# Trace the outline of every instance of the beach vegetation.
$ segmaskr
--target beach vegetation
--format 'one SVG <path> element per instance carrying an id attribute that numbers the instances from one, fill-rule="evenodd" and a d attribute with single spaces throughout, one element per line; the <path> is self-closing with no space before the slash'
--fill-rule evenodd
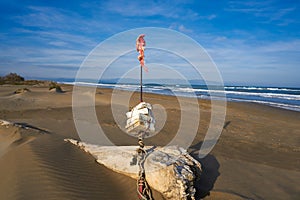
<path id="1" fill-rule="evenodd" d="M 44 82 L 45 81 L 35 80 L 25 80 L 25 78 L 21 76 L 16 73 L 10 73 L 4 76 L 0 76 L 0 85 L 8 84 L 13 85 L 34 85 L 43 84 Z"/>
<path id="2" fill-rule="evenodd" d="M 53 81 L 52 80 L 49 84 L 49 90 L 51 90 L 55 89 L 56 92 L 63 92 L 62 88 L 60 87 L 62 86 L 57 85 L 59 84 Z"/>
<path id="3" fill-rule="evenodd" d="M 15 91 L 14 94 L 19 94 L 27 92 L 30 92 L 30 89 L 29 89 L 25 87 L 26 88 L 20 88 Z"/>
<path id="4" fill-rule="evenodd" d="M 15 73 L 10 73 L 2 77 L 0 77 L 0 84 L 19 84 L 25 81 L 25 79 L 21 76 Z"/>

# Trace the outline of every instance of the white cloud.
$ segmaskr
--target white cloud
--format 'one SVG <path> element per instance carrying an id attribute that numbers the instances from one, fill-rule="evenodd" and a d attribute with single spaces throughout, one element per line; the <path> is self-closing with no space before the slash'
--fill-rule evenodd
<path id="1" fill-rule="evenodd" d="M 217 15 L 213 14 L 209 15 L 207 17 L 208 20 L 211 20 L 217 17 Z"/>
<path id="2" fill-rule="evenodd" d="M 114 29 L 116 29 L 116 25 L 118 22 L 106 20 L 102 18 L 98 18 L 101 16 L 93 16 L 93 15 L 88 18 L 79 14 L 79 13 L 72 11 L 65 10 L 60 8 L 52 7 L 32 6 L 28 7 L 28 13 L 17 16 L 12 17 L 12 20 L 20 24 L 24 27 L 35 27 L 49 31 L 54 31 L 70 32 L 73 34 L 77 33 L 78 34 L 84 34 L 104 32 L 110 32 Z"/>
<path id="3" fill-rule="evenodd" d="M 258 44 L 259 43 L 247 43 L 247 41 L 224 38 L 225 40 L 217 41 L 207 49 L 215 62 L 222 73 L 223 79 L 227 82 L 236 81 L 234 82 L 261 83 L 270 83 L 279 85 L 283 83 L 291 83 L 291 85 L 299 84 L 299 79 L 293 74 L 300 74 L 300 70 L 298 66 L 300 65 L 300 40 L 278 41 L 270 41 Z M 212 38 L 217 38 L 219 37 L 212 36 Z M 221 35 L 219 38 L 223 38 Z"/>
<path id="4" fill-rule="evenodd" d="M 191 33 L 192 31 L 192 30 L 187 28 L 183 25 L 179 25 L 178 28 L 179 31 L 187 33 Z"/>
<path id="5" fill-rule="evenodd" d="M 64 47 L 68 45 L 68 43 L 63 41 L 52 41 L 48 42 L 48 44 L 59 47 Z"/>
<path id="6" fill-rule="evenodd" d="M 179 31 L 187 34 L 189 33 L 193 33 L 193 30 L 185 27 L 183 24 L 172 23 L 168 28 L 171 29 Z"/>
<path id="7" fill-rule="evenodd" d="M 261 19 L 257 22 L 264 23 L 275 23 L 280 26 L 287 25 L 291 23 L 296 23 L 296 20 L 292 18 L 286 17 L 290 13 L 295 12 L 297 6 L 293 5 L 288 5 L 288 7 L 282 7 L 283 4 L 277 5 L 272 1 L 268 0 L 270 1 L 231 1 L 228 3 L 229 7 L 224 9 L 226 10 L 224 11 L 237 12 L 238 12 L 251 15 Z"/>
<path id="8" fill-rule="evenodd" d="M 13 17 L 24 26 L 28 26 L 31 27 L 33 26 L 38 27 L 57 28 L 62 26 L 63 24 L 68 29 L 68 25 L 63 22 L 69 21 L 73 18 L 72 17 L 67 15 L 68 14 L 63 12 L 66 12 L 57 8 L 47 7 L 28 6 L 29 13 L 24 15 L 17 16 Z M 73 15 L 72 13 L 68 13 L 69 15 Z"/>
<path id="9" fill-rule="evenodd" d="M 119 0 L 117 1 L 105 1 L 102 5 L 102 9 L 103 9 L 112 13 L 116 13 L 122 15 L 122 16 L 135 17 L 161 16 L 168 18 L 179 19 L 188 19 L 192 20 L 197 19 L 198 13 L 190 9 L 184 9 L 183 6 L 189 2 L 183 1 L 174 1 L 166 0 L 168 1 L 163 0 L 153 1 L 131 1 Z"/>
<path id="10" fill-rule="evenodd" d="M 49 44 L 53 45 L 60 46 L 63 44 L 67 44 L 63 47 L 67 48 L 68 46 L 69 48 L 76 44 L 84 46 L 91 47 L 95 46 L 97 43 L 93 39 L 89 37 L 84 35 L 67 32 L 60 30 L 51 30 L 47 31 L 37 30 L 32 30 L 25 28 L 17 28 L 19 29 L 14 29 L 14 32 L 20 34 L 20 33 L 25 34 L 24 37 L 27 40 L 44 43 L 44 45 Z"/>

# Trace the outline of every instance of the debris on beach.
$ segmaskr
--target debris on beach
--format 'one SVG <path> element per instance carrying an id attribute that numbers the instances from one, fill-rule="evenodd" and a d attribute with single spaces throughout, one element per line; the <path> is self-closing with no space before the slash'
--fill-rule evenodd
<path id="1" fill-rule="evenodd" d="M 147 175 L 147 181 L 150 187 L 160 192 L 166 199 L 179 200 L 195 199 L 195 195 L 197 188 L 196 183 L 200 180 L 200 176 L 202 171 L 200 163 L 188 154 L 185 149 L 175 146 L 158 147 L 152 146 L 145 146 L 144 148 L 146 152 L 146 158 L 144 164 L 145 172 Z M 139 178 L 139 167 L 136 160 L 136 150 L 139 146 L 100 146 L 86 143 L 71 139 L 65 139 L 66 142 L 69 142 L 77 146 L 84 151 L 90 154 L 95 158 L 97 162 L 116 172 L 123 174 L 135 179 Z"/>
<path id="2" fill-rule="evenodd" d="M 1 119 L 0 120 L 0 126 L 5 126 L 6 128 L 11 127 L 15 127 L 20 128 L 26 130 L 31 130 L 35 131 L 39 133 L 45 134 L 49 134 L 50 132 L 46 130 L 30 125 L 26 123 L 22 123 L 12 122 Z"/>
<path id="3" fill-rule="evenodd" d="M 0 119 L 0 126 L 4 126 L 8 127 L 9 126 L 14 124 L 10 122 L 5 120 Z"/>
<path id="4" fill-rule="evenodd" d="M 138 135 L 140 131 L 144 131 L 153 132 L 155 131 L 155 120 L 152 112 L 152 108 L 151 104 L 145 102 L 141 102 L 130 111 L 126 113 L 127 119 L 126 125 L 125 127 L 128 133 L 135 135 Z"/>

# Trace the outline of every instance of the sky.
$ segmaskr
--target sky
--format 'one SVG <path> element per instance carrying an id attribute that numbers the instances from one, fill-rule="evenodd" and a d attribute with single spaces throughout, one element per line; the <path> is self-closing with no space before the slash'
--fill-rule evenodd
<path id="1" fill-rule="evenodd" d="M 132 29 L 146 27 L 156 27 L 174 30 L 186 35 L 200 44 L 207 52 L 218 68 L 225 84 L 244 85 L 300 87 L 300 2 L 296 0 L 267 0 L 263 1 L 245 0 L 230 1 L 220 0 L 206 1 L 202 0 L 170 1 L 166 0 L 146 1 L 93 1 L 75 0 L 71 1 L 63 0 L 58 1 L 38 0 L 0 0 L 0 76 L 12 72 L 18 73 L 26 78 L 45 78 L 49 79 L 68 78 L 74 78 L 83 61 L 97 45 L 118 33 Z M 146 34 L 146 41 L 152 41 Z M 132 41 L 134 50 L 135 41 Z M 116 44 L 113 48 L 118 48 Z"/>

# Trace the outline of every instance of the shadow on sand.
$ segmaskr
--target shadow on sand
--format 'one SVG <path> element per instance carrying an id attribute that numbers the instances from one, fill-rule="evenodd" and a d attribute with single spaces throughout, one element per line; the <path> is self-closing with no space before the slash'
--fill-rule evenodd
<path id="1" fill-rule="evenodd" d="M 202 142 L 200 142 L 190 147 L 190 155 L 201 163 L 202 167 L 202 173 L 200 179 L 195 185 L 197 189 L 196 194 L 196 199 L 201 199 L 205 197 L 210 195 L 210 191 L 212 190 L 217 179 L 220 175 L 219 169 L 220 165 L 218 161 L 214 155 L 209 154 L 203 158 L 199 158 L 198 154 L 200 148 L 202 144 Z"/>
<path id="2" fill-rule="evenodd" d="M 50 132 L 46 130 L 42 129 L 39 128 L 26 123 L 14 123 L 15 126 L 26 129 L 31 129 L 39 132 L 45 134 L 50 134 Z"/>

